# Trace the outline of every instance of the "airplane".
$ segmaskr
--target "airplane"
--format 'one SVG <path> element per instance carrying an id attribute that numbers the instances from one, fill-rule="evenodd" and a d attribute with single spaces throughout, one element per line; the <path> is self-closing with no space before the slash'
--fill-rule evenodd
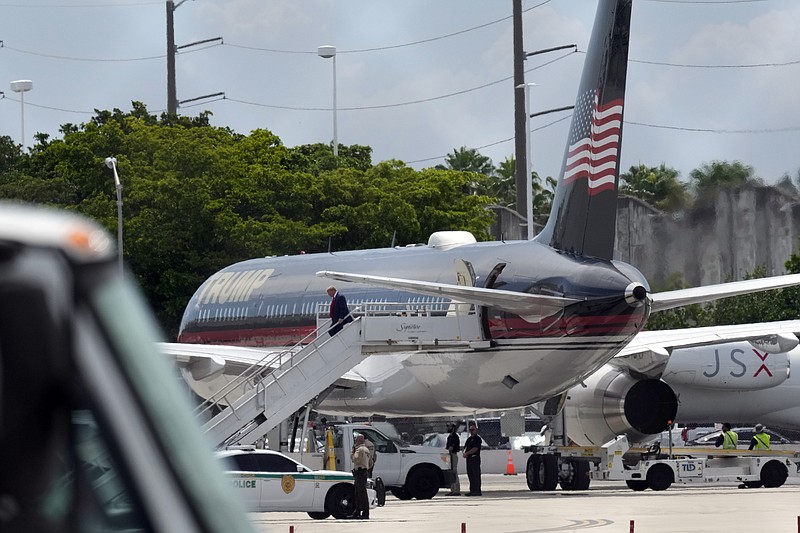
<path id="1" fill-rule="evenodd" d="M 772 336 L 771 342 L 765 343 L 740 341 L 674 349 L 671 353 L 657 354 L 660 336 L 671 335 L 672 331 L 650 332 L 653 350 L 644 355 L 634 343 L 585 381 L 566 392 L 563 404 L 564 423 L 567 435 L 576 444 L 582 446 L 601 445 L 622 434 L 626 434 L 631 442 L 643 442 L 668 429 L 669 423 L 718 423 L 722 421 L 757 422 L 777 427 L 800 429 L 800 377 L 790 367 L 800 368 L 800 350 L 797 337 L 790 332 L 800 332 L 800 320 L 751 325 L 755 331 L 783 331 Z M 717 333 L 724 328 L 698 328 L 694 333 L 700 335 L 704 330 Z"/>
<path id="2" fill-rule="evenodd" d="M 436 348 L 371 355 L 350 372 L 356 386 L 331 391 L 316 408 L 320 412 L 349 415 L 419 416 L 465 414 L 525 406 L 560 395 L 593 374 L 628 345 L 643 328 L 650 313 L 723 297 L 798 284 L 800 275 L 777 276 L 653 294 L 644 276 L 633 266 L 613 259 L 631 7 L 632 0 L 600 0 L 579 88 L 561 173 L 547 226 L 531 241 L 478 242 L 467 232 L 440 232 L 431 236 L 428 245 L 251 259 L 227 267 L 206 279 L 189 301 L 179 331 L 179 343 L 238 345 L 274 349 L 293 344 L 315 329 L 316 308 L 329 302 L 324 292 L 333 279 L 350 283 L 344 293 L 352 307 L 366 302 L 439 303 L 445 311 L 454 301 L 473 305 L 485 346 L 459 350 Z M 758 338 L 764 333 L 729 334 L 721 339 Z M 236 366 L 235 358 L 222 355 L 215 362 Z"/>

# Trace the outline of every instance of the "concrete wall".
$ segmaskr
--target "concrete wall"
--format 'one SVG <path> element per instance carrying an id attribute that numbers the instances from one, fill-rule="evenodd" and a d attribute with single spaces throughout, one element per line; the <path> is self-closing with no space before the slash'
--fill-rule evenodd
<path id="1" fill-rule="evenodd" d="M 688 286 L 704 285 L 740 279 L 760 266 L 765 267 L 767 276 L 786 273 L 784 263 L 797 248 L 800 231 L 800 205 L 796 199 L 772 187 L 749 184 L 742 187 L 720 192 L 713 200 L 699 203 L 690 210 L 673 214 L 663 213 L 634 198 L 621 197 L 618 204 L 617 223 L 616 258 L 630 263 L 640 269 L 656 290 L 663 285 L 676 273 L 680 273 Z"/>

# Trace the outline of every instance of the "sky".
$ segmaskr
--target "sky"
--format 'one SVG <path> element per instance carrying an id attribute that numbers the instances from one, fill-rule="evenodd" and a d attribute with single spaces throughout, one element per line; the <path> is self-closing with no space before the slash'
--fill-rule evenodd
<path id="1" fill-rule="evenodd" d="M 338 143 L 367 145 L 373 148 L 373 163 L 396 158 L 417 169 L 437 165 L 457 147 L 475 148 L 497 165 L 514 153 L 512 0 L 301 0 L 179 0 L 174 13 L 176 45 L 181 46 L 221 36 L 223 43 L 183 47 L 176 57 L 177 97 L 184 101 L 223 91 L 226 97 L 182 103 L 179 113 L 192 116 L 210 110 L 212 124 L 245 134 L 260 128 L 271 130 L 287 147 L 333 140 L 333 61 L 317 56 L 319 45 L 336 45 L 336 120 Z M 713 161 L 741 161 L 768 184 L 800 170 L 800 4 L 797 0 L 634 0 L 622 152 L 622 170 L 639 164 L 674 167 L 686 181 L 691 171 Z M 0 124 L 0 134 L 21 142 L 23 112 L 26 148 L 38 131 L 59 139 L 61 125 L 89 122 L 96 109 L 131 110 L 131 101 L 142 101 L 154 114 L 166 111 L 166 2 L 149 0 L 0 0 Z M 576 43 L 578 50 L 537 55 L 526 60 L 526 82 L 533 82 L 530 111 L 534 113 L 573 104 L 597 5 L 595 0 L 524 0 L 523 5 L 524 48 L 527 52 Z M 531 119 L 531 167 L 542 176 L 559 175 L 571 112 L 560 112 Z M 22 95 L 9 90 L 11 80 L 32 79 L 33 90 Z"/>

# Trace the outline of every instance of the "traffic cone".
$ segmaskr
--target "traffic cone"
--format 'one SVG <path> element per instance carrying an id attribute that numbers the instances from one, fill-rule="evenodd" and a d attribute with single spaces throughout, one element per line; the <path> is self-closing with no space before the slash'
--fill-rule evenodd
<path id="1" fill-rule="evenodd" d="M 508 452 L 508 458 L 506 471 L 504 475 L 516 475 L 516 473 L 513 461 L 512 452 L 510 449 Z"/>

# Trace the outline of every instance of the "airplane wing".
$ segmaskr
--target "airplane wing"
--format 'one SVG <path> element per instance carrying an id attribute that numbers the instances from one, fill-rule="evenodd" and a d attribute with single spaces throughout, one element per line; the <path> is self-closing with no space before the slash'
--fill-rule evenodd
<path id="1" fill-rule="evenodd" d="M 496 307 L 523 316 L 546 316 L 551 311 L 579 301 L 571 298 L 533 294 L 502 290 L 369 275 L 327 271 L 319 271 L 316 276 L 349 282 L 353 282 L 440 297 L 444 297 L 461 302 Z M 652 313 L 682 306 L 766 290 L 783 288 L 800 284 L 800 274 L 793 274 L 731 282 L 649 294 Z"/>
<path id="2" fill-rule="evenodd" d="M 650 295 L 652 301 L 651 312 L 657 312 L 692 304 L 705 302 L 721 298 L 734 296 L 771 289 L 778 289 L 800 284 L 800 274 L 786 275 L 737 281 L 712 285 L 655 293 Z"/>
<path id="3" fill-rule="evenodd" d="M 707 345 L 746 340 L 768 352 L 779 353 L 788 352 L 800 343 L 797 336 L 800 331 L 800 320 L 770 322 L 736 325 L 715 326 L 655 331 L 641 331 L 634 338 L 610 363 L 618 368 L 630 370 L 652 377 L 658 377 L 669 359 L 671 350 L 678 348 Z"/>
<path id="4" fill-rule="evenodd" d="M 581 300 L 562 297 L 526 293 L 461 285 L 457 285 L 369 275 L 326 271 L 319 271 L 316 276 L 338 280 L 412 292 L 437 297 L 443 297 L 460 302 L 495 307 L 525 317 L 550 315 L 554 311 Z"/>

